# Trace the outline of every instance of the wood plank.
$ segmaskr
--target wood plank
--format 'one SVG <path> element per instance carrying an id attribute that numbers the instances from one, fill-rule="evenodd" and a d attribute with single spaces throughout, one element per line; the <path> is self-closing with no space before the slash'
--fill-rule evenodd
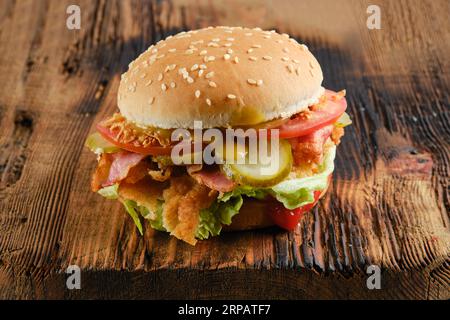
<path id="1" fill-rule="evenodd" d="M 194 298 L 224 297 L 233 283 L 233 297 L 338 298 L 450 298 L 449 161 L 449 26 L 447 1 L 381 1 L 382 30 L 372 32 L 366 28 L 366 11 L 369 1 L 335 1 L 274 2 L 233 0 L 225 2 L 195 1 L 79 1 L 82 12 L 82 30 L 68 31 L 62 18 L 69 1 L 5 1 L 0 6 L 0 213 L 0 298 L 183 297 L 195 283 Z M 142 238 L 120 205 L 89 192 L 89 177 L 95 165 L 95 157 L 83 147 L 83 142 L 95 123 L 114 112 L 120 75 L 137 55 L 152 43 L 183 30 L 199 28 L 208 25 L 234 25 L 257 26 L 289 33 L 309 46 L 322 65 L 326 86 L 335 89 L 346 88 L 353 123 L 339 148 L 333 185 L 320 205 L 303 220 L 299 229 L 291 234 L 274 229 L 225 234 L 192 247 L 148 228 Z M 79 265 L 89 281 L 86 289 L 76 293 L 65 290 L 62 272 L 70 263 Z M 368 291 L 365 286 L 365 267 L 371 263 L 383 266 L 385 291 Z M 125 293 L 110 289 L 118 287 L 129 288 Z M 175 282 L 180 289 L 168 290 Z"/>

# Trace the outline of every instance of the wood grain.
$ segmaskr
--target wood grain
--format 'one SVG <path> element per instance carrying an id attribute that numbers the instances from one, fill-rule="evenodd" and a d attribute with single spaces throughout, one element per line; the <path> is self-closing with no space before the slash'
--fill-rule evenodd
<path id="1" fill-rule="evenodd" d="M 367 30 L 366 23 L 368 1 L 200 1 L 78 1 L 82 11 L 82 29 L 70 32 L 65 26 L 65 11 L 70 1 L 34 0 L 3 0 L 0 8 L 0 298 L 307 298 L 377 298 L 450 299 L 450 253 L 449 192 L 450 148 L 449 72 L 450 30 L 448 1 L 379 1 L 382 12 L 382 30 Z M 289 234 L 276 229 L 226 234 L 193 247 L 148 228 L 142 238 L 119 204 L 89 192 L 89 177 L 95 165 L 95 157 L 83 147 L 84 140 L 97 122 L 116 110 L 116 97 L 120 76 L 130 61 L 151 44 L 171 34 L 208 25 L 237 25 L 254 26 L 286 32 L 306 43 L 322 65 L 326 86 L 333 89 L 346 88 L 353 123 L 339 148 L 333 185 L 318 207 L 304 219 L 297 231 Z M 65 267 L 77 263 L 83 270 L 83 289 L 75 292 L 65 289 Z M 380 265 L 383 269 L 381 290 L 367 290 L 365 269 L 370 264 Z"/>

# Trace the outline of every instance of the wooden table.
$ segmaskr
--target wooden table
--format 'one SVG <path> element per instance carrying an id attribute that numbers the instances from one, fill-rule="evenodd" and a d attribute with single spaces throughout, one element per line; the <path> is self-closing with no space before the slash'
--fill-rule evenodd
<path id="1" fill-rule="evenodd" d="M 81 30 L 67 30 L 66 25 L 66 7 L 74 1 L 39 0 L 31 1 L 2 0 L 0 7 L 0 298 L 54 298 L 377 298 L 450 299 L 450 270 L 449 189 L 450 149 L 449 74 L 450 30 L 448 1 L 242 1 L 147 1 L 91 0 L 75 1 L 81 8 Z M 286 233 L 276 229 L 226 234 L 193 247 L 147 228 L 144 237 L 139 236 L 133 224 L 120 205 L 89 192 L 89 178 L 97 160 L 82 144 L 97 122 L 116 110 L 116 95 L 121 74 L 138 54 L 154 42 L 183 30 L 201 28 L 210 25 L 237 25 L 254 26 L 286 32 L 308 45 L 323 67 L 326 87 L 346 90 L 353 123 L 339 148 L 334 182 L 327 196 L 313 212 L 305 218 L 296 232 Z M 82 290 L 66 289 L 66 267 L 73 264 L 81 268 Z M 366 267 L 372 264 L 382 267 L 380 291 L 366 288 Z M 381 9 L 381 30 L 369 30 L 366 25 L 368 4 L 378 4 Z"/>

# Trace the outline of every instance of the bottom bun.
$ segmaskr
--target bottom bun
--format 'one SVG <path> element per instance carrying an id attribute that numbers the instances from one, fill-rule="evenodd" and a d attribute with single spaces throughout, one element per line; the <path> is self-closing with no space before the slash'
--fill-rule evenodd
<path id="1" fill-rule="evenodd" d="M 235 231 L 246 230 L 259 229 L 269 227 L 275 225 L 272 221 L 269 216 L 266 212 L 268 209 L 268 205 L 267 201 L 260 200 L 249 198 L 245 198 L 242 206 L 239 212 L 232 220 L 232 224 L 228 226 L 224 225 L 223 228 L 224 231 Z M 332 180 L 330 175 L 327 186 L 322 192 L 319 199 L 324 196 Z"/>

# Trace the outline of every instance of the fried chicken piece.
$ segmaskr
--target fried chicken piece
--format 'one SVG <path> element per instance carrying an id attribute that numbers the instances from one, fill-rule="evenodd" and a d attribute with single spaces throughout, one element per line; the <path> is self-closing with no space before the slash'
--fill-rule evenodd
<path id="1" fill-rule="evenodd" d="M 196 245 L 195 235 L 199 221 L 200 209 L 208 208 L 217 197 L 217 192 L 213 192 L 205 186 L 197 183 L 195 180 L 188 176 L 182 176 L 180 177 L 172 177 L 170 180 L 170 187 L 163 191 L 163 197 L 165 202 L 163 210 L 163 223 L 165 228 L 173 235 L 179 239 L 184 241 L 192 245 Z"/>

